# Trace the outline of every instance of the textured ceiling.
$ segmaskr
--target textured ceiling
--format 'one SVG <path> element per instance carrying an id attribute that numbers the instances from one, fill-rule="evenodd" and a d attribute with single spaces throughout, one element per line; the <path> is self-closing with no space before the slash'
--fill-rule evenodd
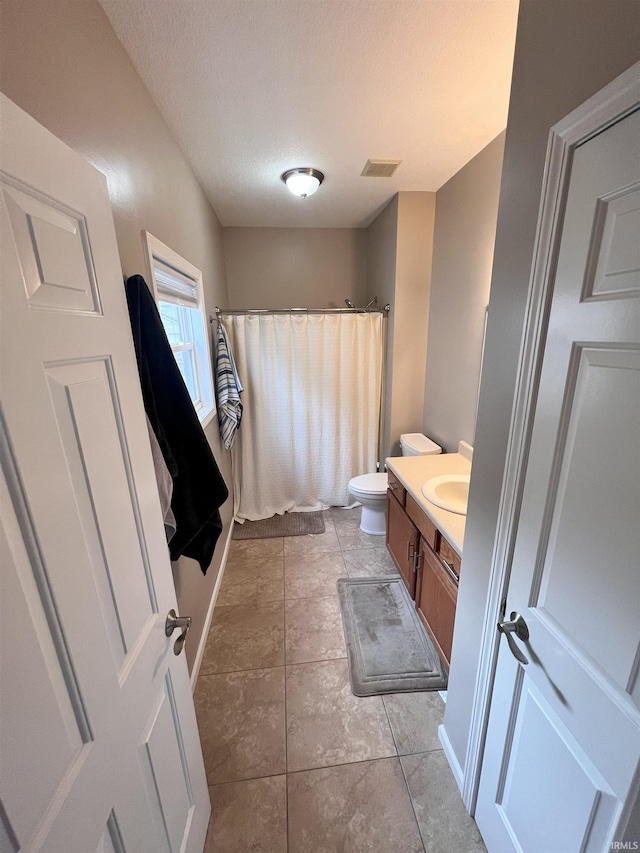
<path id="1" fill-rule="evenodd" d="M 518 0 L 100 0 L 105 12 L 225 226 L 365 227 L 397 191 L 436 191 L 506 126 Z M 290 194 L 279 179 L 283 170 L 310 165 L 325 172 L 325 182 L 314 196 L 301 201 Z M 359 176 L 367 158 L 403 160 L 393 178 L 367 178 Z"/>

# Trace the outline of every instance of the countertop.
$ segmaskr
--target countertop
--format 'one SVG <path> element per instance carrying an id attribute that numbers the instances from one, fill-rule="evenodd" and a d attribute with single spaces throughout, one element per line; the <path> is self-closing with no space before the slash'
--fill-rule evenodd
<path id="1" fill-rule="evenodd" d="M 471 470 L 471 447 L 467 452 L 462 447 L 463 452 L 407 457 L 390 457 L 386 459 L 387 468 L 393 472 L 425 513 L 446 538 L 458 555 L 462 558 L 466 516 L 450 512 L 434 505 L 423 496 L 421 489 L 423 483 L 430 478 L 446 474 L 468 474 Z"/>

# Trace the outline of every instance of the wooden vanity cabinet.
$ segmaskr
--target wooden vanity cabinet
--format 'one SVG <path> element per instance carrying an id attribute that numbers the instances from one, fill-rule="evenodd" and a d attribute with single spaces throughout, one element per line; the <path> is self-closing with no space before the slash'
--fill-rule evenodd
<path id="1" fill-rule="evenodd" d="M 388 472 L 386 544 L 389 552 L 411 596 L 415 601 L 416 609 L 444 664 L 448 670 L 451 653 L 461 559 L 446 539 L 392 472 Z"/>
<path id="2" fill-rule="evenodd" d="M 455 582 L 459 582 L 460 573 L 461 559 L 444 537 L 440 533 L 437 542 L 436 552 L 447 570 L 455 576 Z"/>
<path id="3" fill-rule="evenodd" d="M 406 494 L 406 512 L 420 533 L 421 537 L 435 550 L 437 547 L 437 538 L 439 534 L 435 526 L 411 495 Z"/>
<path id="4" fill-rule="evenodd" d="M 387 492 L 387 517 L 386 540 L 387 548 L 412 598 L 415 598 L 416 584 L 415 555 L 418 549 L 419 533 L 415 526 L 407 515 L 404 508 L 397 496 L 399 494 L 404 501 L 404 490 L 401 486 L 402 492 L 389 488 Z"/>
<path id="5" fill-rule="evenodd" d="M 391 471 L 387 471 L 387 497 L 394 497 L 401 507 L 404 507 L 407 495 L 406 490 L 404 486 Z"/>
<path id="6" fill-rule="evenodd" d="M 448 669 L 451 653 L 458 589 L 458 581 L 452 570 L 447 569 L 436 553 L 423 538 L 420 543 L 419 560 L 419 581 L 416 602 L 417 611 L 441 658 Z M 439 538 L 446 542 L 440 534 Z"/>

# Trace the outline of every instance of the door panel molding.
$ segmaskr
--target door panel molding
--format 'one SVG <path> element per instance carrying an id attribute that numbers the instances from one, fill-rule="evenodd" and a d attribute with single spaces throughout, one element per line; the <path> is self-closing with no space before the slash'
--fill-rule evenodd
<path id="1" fill-rule="evenodd" d="M 62 676 L 81 742 L 87 744 L 93 741 L 94 737 L 73 664 L 48 574 L 39 544 L 34 523 L 27 502 L 1 409 L 0 410 L 0 465 L 6 482 L 8 493 L 26 554 L 31 568 L 31 572 L 56 658 Z"/>
<path id="2" fill-rule="evenodd" d="M 0 185 L 7 207 L 14 242 L 30 309 L 101 315 L 102 311 L 87 221 L 85 215 L 37 190 L 20 180 L 1 171 Z M 68 254 L 74 259 L 73 268 L 62 275 L 53 248 L 61 238 L 68 244 Z"/>
<path id="3" fill-rule="evenodd" d="M 507 729 L 504 754 L 500 770 L 496 795 L 496 802 L 502 805 L 507 778 L 509 761 L 512 750 L 517 720 L 518 705 L 522 693 L 525 675 L 523 668 L 519 667 L 517 671 L 512 705 L 510 711 L 510 716 Z"/>
<path id="4" fill-rule="evenodd" d="M 512 713 L 515 717 L 512 741 L 504 762 L 501 777 L 502 785 L 497 801 L 507 828 L 516 843 L 519 836 L 516 824 L 528 822 L 532 801 L 538 799 L 538 807 L 547 800 L 550 812 L 556 793 L 553 787 L 544 784 L 546 778 L 561 779 L 561 785 L 567 796 L 567 824 L 555 827 L 554 843 L 556 849 L 549 849 L 549 839 L 544 837 L 547 827 L 539 826 L 542 837 L 534 840 L 532 850 L 545 850 L 545 853 L 563 853 L 572 848 L 571 841 L 579 831 L 582 837 L 581 850 L 601 847 L 616 815 L 615 797 L 604 779 L 553 711 L 526 674 L 521 681 L 522 690 L 514 700 Z M 544 761 L 531 761 L 533 751 L 537 755 L 543 754 Z M 550 762 L 553 769 L 547 777 Z M 541 812 L 547 812 L 542 804 Z"/>
<path id="5" fill-rule="evenodd" d="M 122 417 L 115 387 L 115 379 L 110 357 L 101 359 L 76 360 L 73 365 L 43 364 L 69 479 L 73 482 L 78 512 L 90 556 L 89 565 L 99 594 L 103 614 L 118 671 L 135 645 L 149 617 L 158 612 L 145 541 L 136 520 L 140 514 L 133 482 L 128 448 L 117 426 Z M 129 501 L 122 499 L 128 493 Z"/>
<path id="6" fill-rule="evenodd" d="M 623 269 L 611 269 L 610 264 L 615 261 L 615 239 L 618 220 L 623 220 L 625 228 L 634 229 L 636 234 L 640 232 L 640 184 L 635 183 L 623 189 L 601 197 L 597 203 L 582 296 L 582 301 L 634 297 L 639 295 L 639 291 L 633 279 L 633 273 L 637 274 L 640 267 L 640 258 L 619 258 Z M 614 286 L 608 284 L 609 279 L 616 281 Z M 637 243 L 636 250 L 640 251 Z"/>
<path id="7" fill-rule="evenodd" d="M 496 541 L 491 564 L 488 594 L 480 646 L 480 655 L 464 769 L 463 802 L 471 814 L 475 812 L 493 683 L 495 677 L 500 637 L 495 628 L 500 617 L 501 603 L 508 588 L 510 567 L 514 550 L 538 391 L 561 234 L 561 225 L 565 212 L 573 155 L 576 148 L 633 112 L 640 107 L 640 61 L 551 128 L 549 137 L 523 333 L 498 516 Z"/>

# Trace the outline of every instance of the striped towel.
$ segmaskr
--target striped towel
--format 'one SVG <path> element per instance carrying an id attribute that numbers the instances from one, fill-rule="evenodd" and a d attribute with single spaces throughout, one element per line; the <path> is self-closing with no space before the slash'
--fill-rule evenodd
<path id="1" fill-rule="evenodd" d="M 223 326 L 219 321 L 217 328 L 215 372 L 216 393 L 220 436 L 226 449 L 230 449 L 233 443 L 236 431 L 240 426 L 243 408 L 240 398 L 243 389 L 237 371 L 226 332 Z"/>

